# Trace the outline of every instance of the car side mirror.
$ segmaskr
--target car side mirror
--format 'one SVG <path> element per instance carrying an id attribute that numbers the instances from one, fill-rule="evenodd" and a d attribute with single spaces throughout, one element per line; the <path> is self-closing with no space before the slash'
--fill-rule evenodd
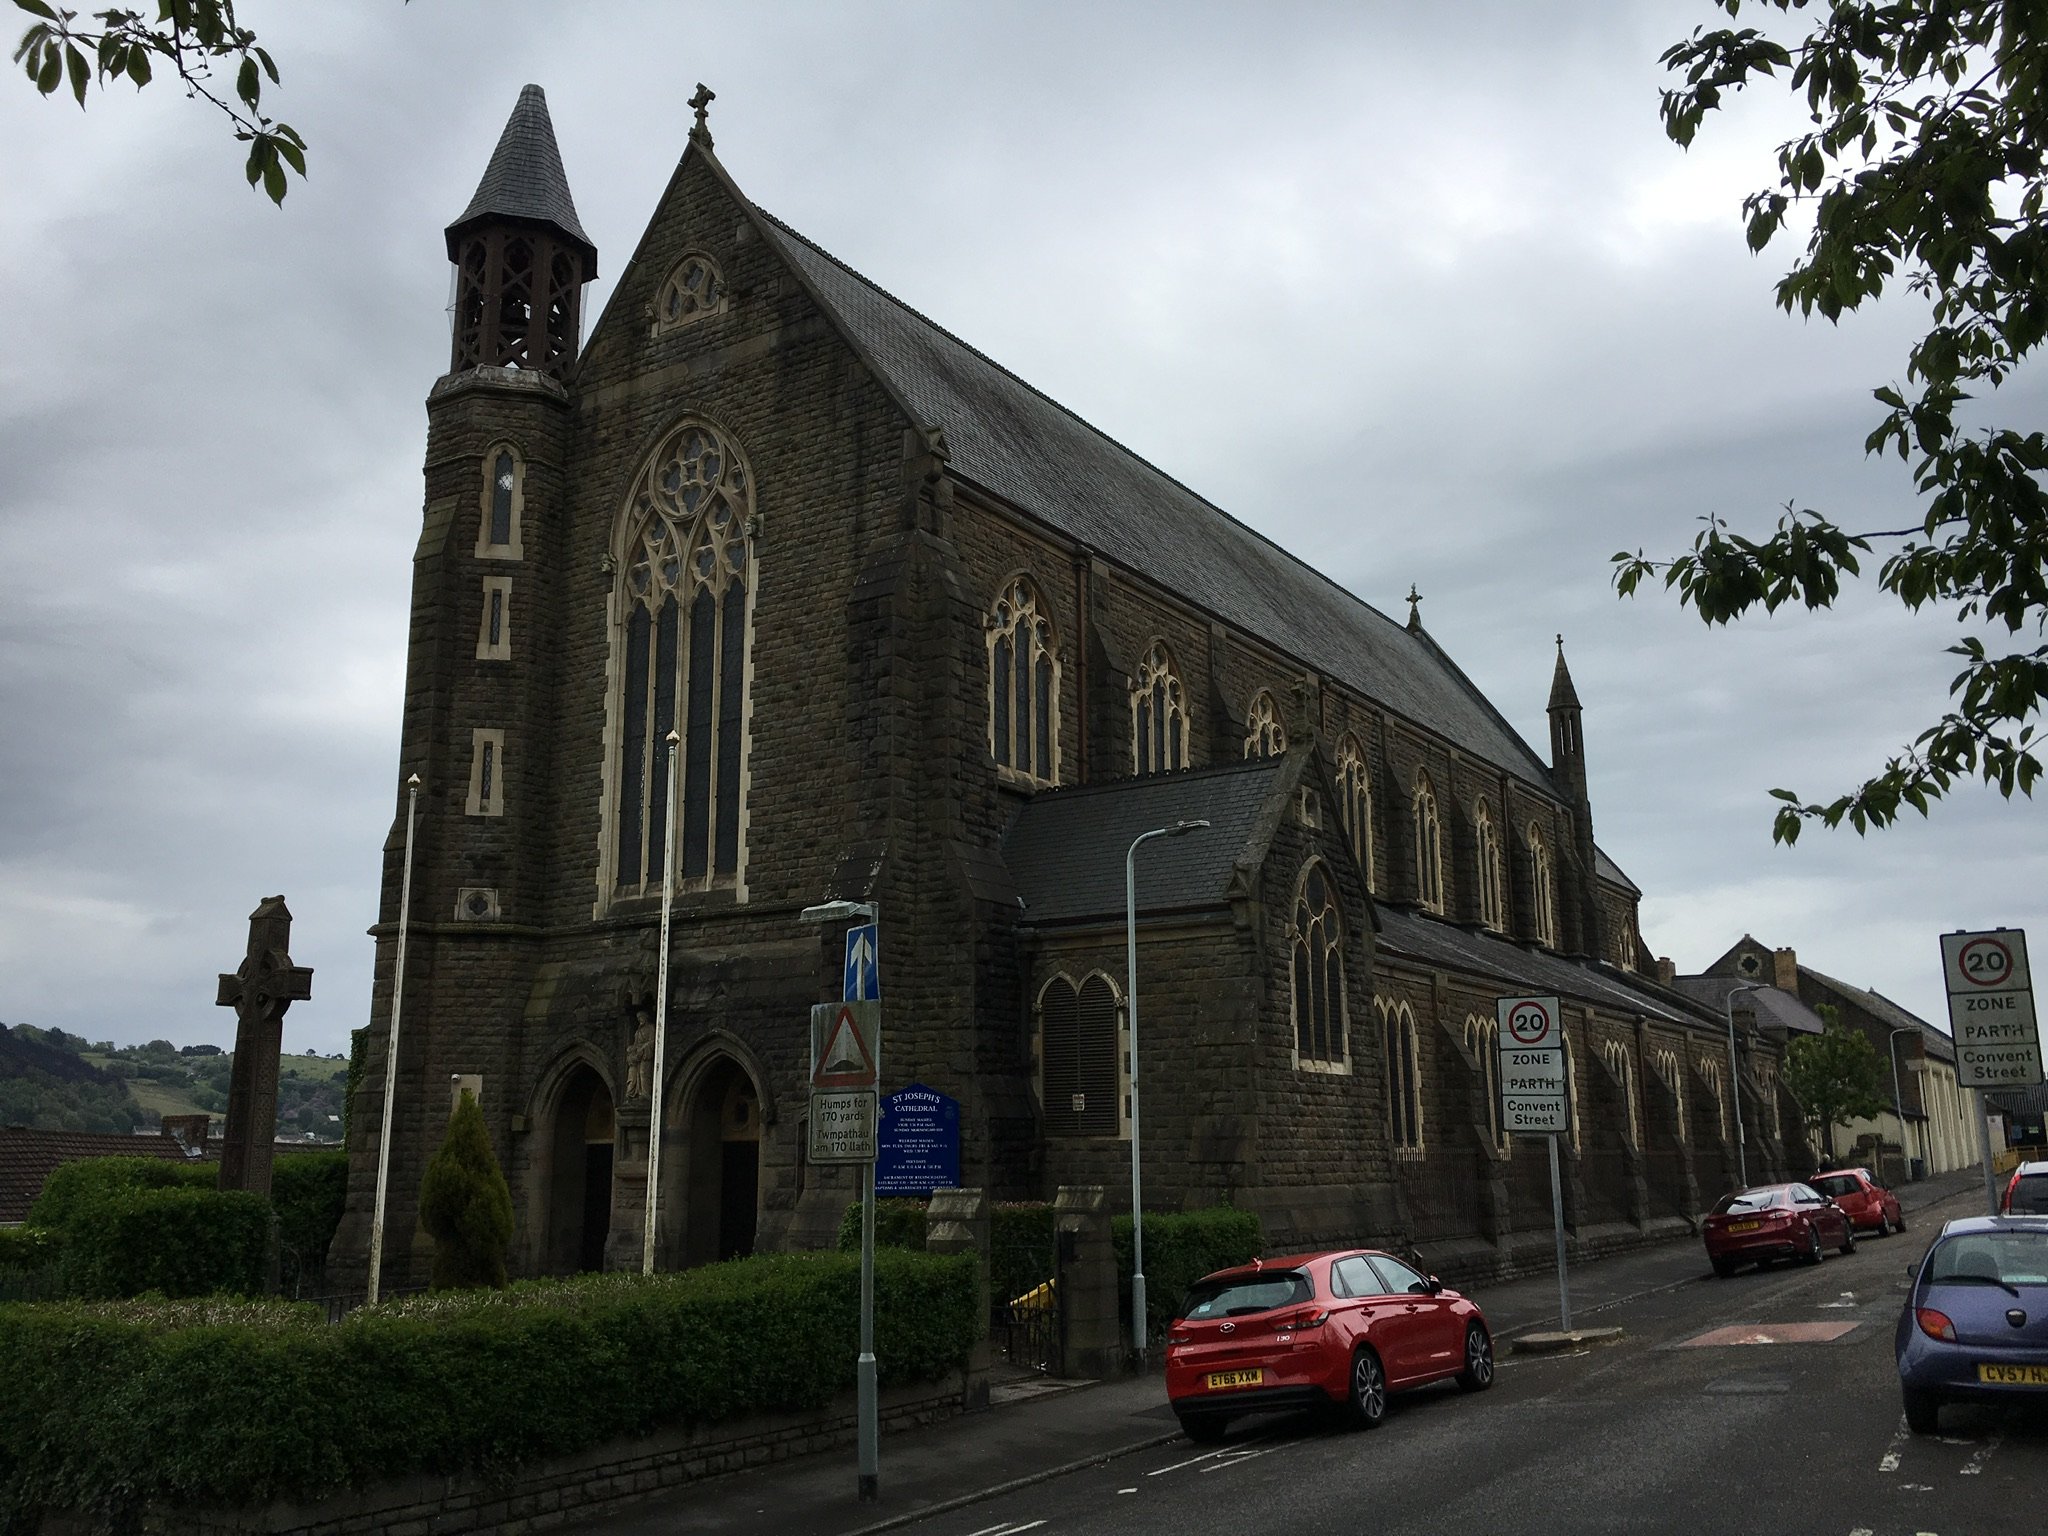
<path id="1" fill-rule="evenodd" d="M 1426 1277 L 1428 1293 L 1433 1296 L 1441 1293 L 1445 1288 L 1444 1283 L 1435 1274 L 1431 1274 Z"/>

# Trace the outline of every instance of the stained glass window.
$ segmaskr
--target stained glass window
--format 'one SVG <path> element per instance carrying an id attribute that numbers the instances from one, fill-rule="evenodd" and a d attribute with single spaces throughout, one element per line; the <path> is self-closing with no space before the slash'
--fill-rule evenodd
<path id="1" fill-rule="evenodd" d="M 1295 910 L 1292 965 L 1296 1054 L 1299 1061 L 1340 1063 L 1346 1060 L 1344 977 L 1341 921 L 1333 885 L 1320 861 L 1311 864 L 1300 882 Z"/>
<path id="2" fill-rule="evenodd" d="M 1050 622 L 1035 586 L 1021 577 L 1007 586 L 987 616 L 990 676 L 989 744 L 996 763 L 1043 784 L 1058 781 L 1058 658 Z"/>
<path id="3" fill-rule="evenodd" d="M 1139 667 L 1132 683 L 1133 745 L 1134 772 L 1144 774 L 1176 770 L 1188 766 L 1188 729 L 1183 687 L 1164 642 L 1154 642 Z"/>

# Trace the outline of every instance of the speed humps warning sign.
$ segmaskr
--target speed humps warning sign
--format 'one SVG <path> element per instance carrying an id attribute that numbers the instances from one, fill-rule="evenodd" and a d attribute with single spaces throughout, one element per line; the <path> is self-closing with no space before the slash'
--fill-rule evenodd
<path id="1" fill-rule="evenodd" d="M 1554 996 L 1497 998 L 1499 1070 L 1502 1129 L 1513 1134 L 1561 1134 L 1569 1132 L 1569 1105 L 1560 999 Z"/>
<path id="2" fill-rule="evenodd" d="M 1987 1089 L 2029 1086 L 2043 1081 L 2043 1067 L 2023 930 L 2002 929 L 1986 932 L 1957 932 L 1940 936 L 1959 1085 Z"/>

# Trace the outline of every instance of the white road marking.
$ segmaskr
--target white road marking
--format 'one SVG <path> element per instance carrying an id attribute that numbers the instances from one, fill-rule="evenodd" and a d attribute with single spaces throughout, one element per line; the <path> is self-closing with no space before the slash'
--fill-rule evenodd
<path id="1" fill-rule="evenodd" d="M 1202 1454 L 1184 1461 L 1150 1471 L 1146 1476 L 1153 1477 L 1177 1471 L 1224 1454 L 1221 1450 Z M 974 1536 L 982 1536 L 982 1533 L 974 1533 Z"/>
<path id="2" fill-rule="evenodd" d="M 1125 1487 L 1117 1490 L 1119 1495 L 1134 1494 L 1139 1490 L 1135 1487 Z"/>
<path id="3" fill-rule="evenodd" d="M 1859 1304 L 1853 1291 L 1846 1291 L 1839 1294 L 1839 1300 L 1818 1304 L 1819 1309 L 1843 1309 L 1854 1308 Z"/>
<path id="4" fill-rule="evenodd" d="M 1969 1476 L 1981 1474 L 1984 1465 L 2002 1443 L 2002 1431 L 1994 1433 L 1970 1458 L 1960 1470 L 1960 1475 Z"/>
<path id="5" fill-rule="evenodd" d="M 1910 1435 L 1910 1431 L 1906 1424 L 1902 1413 L 1894 1435 L 1878 1465 L 1878 1472 L 1885 1473 L 1896 1471 L 1900 1463 L 1902 1450 Z"/>
<path id="6" fill-rule="evenodd" d="M 1874 1536 L 1874 1531 L 1870 1528 L 1859 1528 L 1851 1529 L 1848 1536 Z"/>
<path id="7" fill-rule="evenodd" d="M 1233 1453 L 1226 1459 L 1218 1460 L 1215 1464 L 1201 1469 L 1204 1474 L 1233 1466 L 1241 1461 L 1255 1458 L 1279 1449 L 1278 1445 L 1269 1445 L 1257 1450 L 1247 1449 Z"/>
<path id="8" fill-rule="evenodd" d="M 1041 1519 L 1021 1524 L 1005 1521 L 970 1534 L 970 1536 L 1021 1536 L 1021 1533 L 1032 1530 L 1045 1524 L 1045 1520 Z"/>

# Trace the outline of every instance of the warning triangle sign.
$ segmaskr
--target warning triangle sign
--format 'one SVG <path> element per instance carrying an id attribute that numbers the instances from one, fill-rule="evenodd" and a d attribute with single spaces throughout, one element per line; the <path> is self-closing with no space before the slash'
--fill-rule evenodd
<path id="1" fill-rule="evenodd" d="M 853 1006 L 841 1005 L 835 1008 L 827 1029 L 812 1080 L 814 1087 L 827 1088 L 870 1087 L 876 1083 L 878 1074 L 870 1047 L 863 1034 Z"/>

